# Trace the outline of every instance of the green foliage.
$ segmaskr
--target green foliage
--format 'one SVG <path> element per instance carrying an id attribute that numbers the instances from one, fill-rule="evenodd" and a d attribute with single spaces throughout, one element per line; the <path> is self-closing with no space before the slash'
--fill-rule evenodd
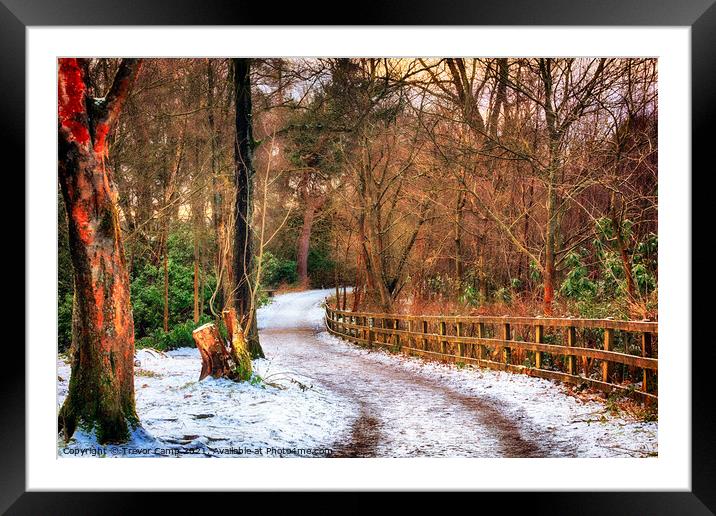
<path id="1" fill-rule="evenodd" d="M 194 276 L 193 259 L 193 242 L 188 228 L 180 227 L 169 235 L 168 246 L 169 308 L 169 327 L 172 328 L 193 317 Z M 153 335 L 163 327 L 164 295 L 164 273 L 163 264 L 156 265 L 150 262 L 136 264 L 131 285 L 131 295 L 136 338 Z M 201 294 L 204 298 L 204 306 L 208 308 L 208 303 L 216 282 L 214 276 L 206 272 L 204 290 Z"/>
<path id="2" fill-rule="evenodd" d="M 494 292 L 494 298 L 496 302 L 502 302 L 500 303 L 510 304 L 512 301 L 512 293 L 509 288 L 501 287 Z"/>
<path id="3" fill-rule="evenodd" d="M 427 277 L 426 281 L 428 290 L 432 293 L 439 294 L 445 294 L 448 290 L 448 279 L 443 277 L 440 273 Z"/>
<path id="4" fill-rule="evenodd" d="M 266 251 L 263 255 L 262 274 L 262 285 L 269 287 L 275 287 L 282 283 L 286 283 L 291 284 L 297 281 L 296 263 L 295 260 L 287 260 L 281 259 L 270 252 Z"/>
<path id="5" fill-rule="evenodd" d="M 193 347 L 195 344 L 192 335 L 193 330 L 202 325 L 212 321 L 208 315 L 203 315 L 198 323 L 194 324 L 193 320 L 188 320 L 183 323 L 172 326 L 169 332 L 165 332 L 161 329 L 154 330 L 151 335 L 140 338 L 135 343 L 135 348 L 151 348 L 163 351 L 174 349 L 181 347 Z"/>
<path id="6" fill-rule="evenodd" d="M 601 280 L 598 285 L 600 294 L 611 294 L 614 298 L 614 293 L 623 294 L 626 290 L 627 280 L 623 262 L 618 250 L 613 247 L 617 234 L 614 222 L 611 218 L 603 217 L 596 221 L 596 231 L 597 237 L 594 241 L 594 246 L 601 265 Z M 644 239 L 635 243 L 630 258 L 630 265 L 633 279 L 640 295 L 647 295 L 654 292 L 657 286 L 657 271 L 658 237 L 655 233 L 649 233 Z M 632 221 L 627 219 L 622 221 L 621 234 L 624 241 L 630 241 L 634 238 Z"/>
<path id="7" fill-rule="evenodd" d="M 538 265 L 534 260 L 530 260 L 529 267 L 529 276 L 532 281 L 536 283 L 540 283 L 542 275 L 541 271 Z"/>
<path id="8" fill-rule="evenodd" d="M 233 357 L 239 362 L 233 367 L 234 379 L 242 382 L 247 381 L 252 385 L 257 385 L 261 383 L 261 377 L 253 374 L 251 359 L 247 351 L 238 357 Z"/>
<path id="9" fill-rule="evenodd" d="M 265 380 L 259 375 L 255 373 L 253 373 L 248 380 L 248 383 L 253 386 L 258 386 L 265 389 Z"/>
<path id="10" fill-rule="evenodd" d="M 330 250 L 325 246 L 315 245 L 310 248 L 308 258 L 308 272 L 311 279 L 312 286 L 319 287 L 332 284 L 335 265 L 334 261 L 330 257 Z"/>
<path id="11" fill-rule="evenodd" d="M 72 316 L 73 294 L 74 287 L 73 278 L 73 269 L 70 252 L 68 236 L 67 221 L 67 216 L 64 201 L 62 195 L 58 192 L 58 288 L 57 292 L 58 322 L 58 347 L 60 352 L 66 351 L 71 346 L 72 328 Z"/>
<path id="12" fill-rule="evenodd" d="M 645 294 L 654 292 L 657 287 L 657 280 L 658 236 L 654 233 L 649 233 L 645 239 L 637 244 L 633 257 L 632 273 L 640 293 Z"/>
<path id="13" fill-rule="evenodd" d="M 272 301 L 272 300 L 266 292 L 262 290 L 257 291 L 256 302 L 256 307 L 258 308 L 269 305 Z"/>
<path id="14" fill-rule="evenodd" d="M 632 268 L 632 273 L 637 287 L 640 292 L 644 293 L 652 291 L 656 288 L 656 279 L 654 275 L 650 273 L 646 265 L 642 263 L 637 263 Z"/>
<path id="15" fill-rule="evenodd" d="M 577 314 L 582 317 L 595 318 L 613 317 L 626 318 L 633 317 L 627 298 L 627 277 L 623 259 L 617 241 L 617 231 L 613 220 L 608 217 L 603 217 L 595 221 L 595 236 L 591 249 L 582 248 L 567 255 L 564 261 L 564 278 L 559 290 L 560 295 L 572 302 Z M 658 239 L 655 233 L 650 233 L 637 242 L 634 224 L 629 220 L 623 220 L 621 228 L 621 236 L 627 247 L 626 251 L 637 293 L 647 310 L 656 309 Z M 594 259 L 591 265 L 586 264 L 587 258 Z"/>
<path id="16" fill-rule="evenodd" d="M 198 326 L 193 324 L 194 281 L 193 254 L 193 239 L 189 227 L 180 226 L 171 232 L 168 241 L 169 313 L 169 332 L 163 332 L 164 290 L 164 275 L 163 264 L 158 265 L 148 261 L 136 260 L 131 279 L 131 299 L 135 330 L 136 348 L 151 347 L 162 350 L 194 345 L 191 333 Z M 60 352 L 67 350 L 71 344 L 72 308 L 72 289 L 66 287 L 72 284 L 72 271 L 71 267 L 60 267 L 58 307 L 58 344 Z M 208 310 L 209 300 L 216 283 L 214 276 L 205 270 L 205 282 L 203 294 L 205 310 Z M 62 231 L 59 231 L 61 256 L 70 252 L 61 250 L 68 244 L 62 238 Z M 199 326 L 211 320 L 209 313 L 201 314 Z"/>
<path id="17" fill-rule="evenodd" d="M 597 291 L 596 285 L 589 277 L 589 271 L 584 263 L 582 253 L 586 253 L 586 249 L 580 252 L 573 251 L 567 255 L 565 262 L 567 269 L 567 273 L 560 288 L 560 294 L 568 298 L 579 300 L 585 300 L 592 299 L 595 295 Z"/>
<path id="18" fill-rule="evenodd" d="M 338 172 L 343 159 L 343 146 L 340 139 L 341 133 L 334 130 L 338 122 L 330 111 L 330 99 L 318 93 L 306 110 L 296 110 L 290 120 L 288 126 L 294 128 L 288 134 L 286 149 L 290 163 L 297 168 L 305 171 L 310 169 L 319 170 L 323 176 L 329 176 Z"/>
<path id="19" fill-rule="evenodd" d="M 472 284 L 464 285 L 459 298 L 460 302 L 468 306 L 479 306 L 482 302 L 481 296 L 477 288 Z"/>
<path id="20" fill-rule="evenodd" d="M 60 352 L 64 352 L 70 348 L 72 336 L 72 321 L 73 299 L 73 294 L 69 292 L 58 298 L 58 346 Z"/>

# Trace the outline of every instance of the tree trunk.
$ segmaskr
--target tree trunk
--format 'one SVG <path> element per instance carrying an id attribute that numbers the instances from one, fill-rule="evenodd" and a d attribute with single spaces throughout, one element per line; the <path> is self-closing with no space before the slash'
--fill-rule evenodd
<path id="1" fill-rule="evenodd" d="M 207 119 L 209 131 L 212 192 L 211 204 L 212 220 L 216 245 L 216 277 L 221 279 L 222 303 L 230 303 L 231 299 L 228 295 L 231 290 L 231 284 L 224 255 L 225 243 L 223 234 L 224 230 L 223 203 L 223 189 L 224 185 L 220 177 L 218 162 L 218 138 L 214 116 L 214 77 L 212 60 L 207 58 Z"/>
<path id="2" fill-rule="evenodd" d="M 529 258 L 524 255 L 524 253 L 520 253 L 519 260 L 517 277 L 522 281 L 524 278 L 524 285 L 529 285 L 530 283 L 529 271 L 530 265 Z M 526 246 L 529 241 L 529 234 L 530 224 L 529 226 L 530 217 L 525 214 L 523 229 L 523 241 Z M 529 201 L 524 204 L 526 213 L 530 213 L 533 206 L 534 188 L 534 184 L 530 181 L 529 194 Z M 526 268 L 523 264 L 525 260 L 527 260 Z"/>
<path id="3" fill-rule="evenodd" d="M 352 312 L 359 312 L 361 294 L 363 284 L 362 281 L 362 267 L 361 263 L 362 259 L 362 254 L 357 252 L 356 265 L 356 269 L 354 285 L 353 293 Z"/>
<path id="4" fill-rule="evenodd" d="M 479 291 L 481 304 L 485 305 L 488 304 L 488 290 L 487 277 L 485 263 L 485 250 L 486 242 L 485 235 L 483 234 L 479 237 L 478 265 Z"/>
<path id="5" fill-rule="evenodd" d="M 163 215 L 163 262 L 164 284 L 164 315 L 163 324 L 165 333 L 169 331 L 169 284 L 168 261 L 168 252 L 169 226 L 172 215 L 172 211 L 175 211 L 174 216 L 178 213 L 178 206 L 172 209 L 166 209 L 172 207 L 175 200 L 176 186 L 176 180 L 182 163 L 186 130 L 186 120 L 181 131 L 181 136 L 176 151 L 175 164 L 167 173 L 164 184 L 164 207 L 166 211 Z"/>
<path id="6" fill-rule="evenodd" d="M 208 323 L 198 328 L 193 331 L 192 336 L 200 353 L 202 360 L 202 368 L 200 373 L 199 382 L 210 375 L 215 378 L 228 377 L 231 373 L 230 358 L 229 353 L 221 339 L 220 335 L 216 327 L 213 323 Z"/>
<path id="7" fill-rule="evenodd" d="M 558 201 L 557 182 L 558 172 L 561 167 L 559 152 L 561 136 L 557 126 L 557 116 L 552 104 L 552 92 L 551 59 L 540 60 L 540 67 L 543 83 L 545 98 L 544 108 L 549 140 L 549 165 L 547 181 L 547 199 L 546 206 L 547 224 L 545 238 L 545 260 L 543 280 L 544 290 L 543 302 L 545 315 L 552 315 L 553 311 L 552 306 L 554 295 L 555 267 L 555 258 L 558 227 Z"/>
<path id="8" fill-rule="evenodd" d="M 200 314 L 203 314 L 205 310 L 205 282 L 206 272 L 205 274 L 206 266 L 204 254 L 200 249 L 200 266 L 199 270 L 200 276 L 200 282 L 199 286 L 200 296 L 200 304 L 199 308 Z"/>
<path id="9" fill-rule="evenodd" d="M 627 251 L 625 243 L 621 233 L 621 228 L 617 228 L 616 233 L 617 244 L 619 249 L 620 256 L 624 270 L 625 277 L 627 282 L 627 291 L 629 299 L 632 301 L 636 301 L 636 289 L 630 260 Z"/>
<path id="10" fill-rule="evenodd" d="M 308 258 L 310 246 L 310 240 L 313 222 L 315 217 L 316 207 L 313 202 L 308 202 L 304 214 L 303 223 L 298 241 L 297 252 L 297 270 L 298 280 L 301 285 L 307 286 L 309 281 L 308 274 Z"/>
<path id="11" fill-rule="evenodd" d="M 255 358 L 264 357 L 260 344 L 256 321 L 255 305 L 251 282 L 253 273 L 253 236 L 251 227 L 253 167 L 253 149 L 255 144 L 252 131 L 252 111 L 250 75 L 250 59 L 233 59 L 235 106 L 235 119 L 236 133 L 234 149 L 236 194 L 234 240 L 234 306 L 248 329 L 246 336 L 251 356 Z"/>
<path id="12" fill-rule="evenodd" d="M 168 263 L 168 236 L 165 231 L 163 250 L 163 282 L 164 286 L 163 295 L 163 328 L 165 333 L 169 331 L 169 286 Z"/>
<path id="13" fill-rule="evenodd" d="M 455 264 L 455 272 L 459 287 L 459 290 L 462 290 L 463 267 L 462 252 L 462 230 L 465 201 L 465 196 L 463 191 L 459 191 L 455 211 L 455 234 L 454 238 Z"/>
<path id="14" fill-rule="evenodd" d="M 243 380 L 248 380 L 252 374 L 252 364 L 248 345 L 245 333 L 240 324 L 235 309 L 230 309 L 223 312 L 224 323 L 226 327 L 231 350 L 231 355 L 235 365 L 235 372 L 238 379 Z"/>
<path id="15" fill-rule="evenodd" d="M 201 258 L 200 241 L 202 233 L 203 219 L 205 212 L 205 202 L 203 196 L 194 196 L 191 202 L 192 220 L 194 275 L 193 273 L 193 320 L 195 325 L 199 322 L 201 313 L 200 308 L 200 265 Z M 202 179 L 200 173 L 201 169 L 200 156 L 200 146 L 197 140 L 194 146 L 194 167 L 193 180 L 203 185 Z"/>
<path id="16" fill-rule="evenodd" d="M 134 395 L 134 328 L 130 300 L 130 286 L 118 216 L 116 187 L 111 171 L 105 168 L 107 153 L 107 138 L 115 124 L 123 103 L 139 69 L 139 60 L 122 59 L 109 92 L 102 100 L 89 98 L 87 90 L 87 63 L 83 60 L 63 57 L 58 64 L 58 105 L 59 109 L 58 150 L 59 180 L 68 215 L 69 244 L 74 272 L 75 294 L 71 374 L 68 395 L 59 413 L 59 429 L 68 441 L 77 427 L 94 431 L 99 443 L 120 442 L 129 439 L 129 428 L 138 425 Z"/>
<path id="17" fill-rule="evenodd" d="M 545 243 L 545 259 L 543 283 L 544 283 L 544 297 L 543 299 L 545 315 L 553 315 L 552 305 L 554 297 L 555 265 L 555 244 L 557 228 L 557 219 L 556 215 L 557 197 L 555 181 L 556 172 L 555 167 L 550 167 L 549 176 L 547 198 L 547 223 Z"/>
<path id="18" fill-rule="evenodd" d="M 630 301 L 636 301 L 636 289 L 630 260 L 628 255 L 627 246 L 622 231 L 624 217 L 623 212 L 624 210 L 623 203 L 621 212 L 617 212 L 617 205 L 614 192 L 612 192 L 610 201 L 611 209 L 611 219 L 615 232 L 615 237 L 627 284 L 627 293 Z"/>
<path id="19" fill-rule="evenodd" d="M 200 318 L 199 303 L 199 259 L 198 244 L 195 240 L 194 249 L 194 259 L 193 298 L 194 303 L 193 308 L 193 317 L 194 325 L 198 323 Z"/>

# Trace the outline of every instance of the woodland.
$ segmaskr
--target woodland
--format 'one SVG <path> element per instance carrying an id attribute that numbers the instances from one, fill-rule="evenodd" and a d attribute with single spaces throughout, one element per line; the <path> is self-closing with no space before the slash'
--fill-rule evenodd
<path id="1" fill-rule="evenodd" d="M 636 58 L 392 58 L 130 59 L 59 59 L 58 351 L 71 354 L 73 366 L 69 394 L 59 413 L 60 430 L 70 437 L 77 426 L 96 425 L 99 441 L 121 441 L 135 419 L 132 363 L 135 349 L 167 350 L 196 346 L 211 359 L 214 343 L 229 339 L 228 363 L 208 365 L 201 375 L 216 374 L 215 367 L 231 367 L 230 377 L 248 379 L 252 360 L 264 356 L 255 314 L 275 293 L 331 288 L 338 309 L 403 314 L 540 316 L 657 321 L 658 272 L 657 181 L 657 59 Z"/>

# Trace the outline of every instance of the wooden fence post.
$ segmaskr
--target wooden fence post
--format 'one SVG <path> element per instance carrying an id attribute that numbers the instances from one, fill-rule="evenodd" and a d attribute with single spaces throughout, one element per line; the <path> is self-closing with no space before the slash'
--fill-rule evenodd
<path id="1" fill-rule="evenodd" d="M 509 323 L 502 323 L 502 338 L 506 341 L 511 340 L 511 329 Z M 504 364 L 508 364 L 510 359 L 510 351 L 511 351 L 509 347 L 503 344 L 502 349 L 502 361 Z"/>
<path id="2" fill-rule="evenodd" d="M 649 332 L 642 332 L 642 356 L 645 357 L 650 358 L 653 352 L 652 345 L 652 334 Z M 650 385 L 652 381 L 653 374 L 651 370 L 645 368 L 643 369 L 642 390 L 645 392 L 649 392 Z"/>
<path id="3" fill-rule="evenodd" d="M 485 332 L 485 328 L 484 323 L 480 322 L 477 325 L 477 338 L 484 338 Z M 478 354 L 477 352 L 478 364 L 485 356 L 485 347 L 481 342 L 478 346 Z"/>
<path id="4" fill-rule="evenodd" d="M 413 336 L 412 335 L 413 328 L 412 327 L 412 319 L 408 318 L 407 321 L 407 326 L 408 334 L 409 334 L 407 338 L 408 347 L 411 348 L 415 347 L 414 340 Z"/>
<path id="5" fill-rule="evenodd" d="M 463 343 L 462 342 L 462 341 L 458 339 L 463 336 L 463 323 L 458 321 L 456 324 L 456 334 L 458 338 L 457 345 L 458 343 L 458 356 L 463 357 L 464 355 Z"/>
<path id="6" fill-rule="evenodd" d="M 446 322 L 442 320 L 441 319 L 439 326 L 439 334 L 442 336 L 446 335 Z M 441 339 L 439 343 L 439 349 L 441 354 L 445 354 L 446 350 L 446 343 L 445 341 Z"/>
<path id="7" fill-rule="evenodd" d="M 604 350 L 608 351 L 612 349 L 613 343 L 613 330 L 605 327 L 604 332 Z M 602 363 L 602 380 L 608 384 L 611 370 L 611 365 L 609 361 L 604 360 Z"/>
<path id="8" fill-rule="evenodd" d="M 544 343 L 544 327 L 541 325 L 537 325 L 535 328 L 535 343 Z M 542 351 L 535 351 L 535 367 L 540 370 L 542 366 Z"/>
<path id="9" fill-rule="evenodd" d="M 576 331 L 575 327 L 571 326 L 567 328 L 567 347 L 574 347 L 576 344 Z M 567 373 L 571 375 L 575 375 L 575 356 L 570 355 L 566 357 L 567 359 Z"/>
<path id="10" fill-rule="evenodd" d="M 422 330 L 423 334 L 427 334 L 428 332 L 428 321 L 426 320 L 422 320 Z M 423 350 L 426 351 L 428 350 L 428 341 L 427 337 L 423 337 Z"/>
<path id="11" fill-rule="evenodd" d="M 395 332 L 395 341 L 394 343 L 396 347 L 400 348 L 400 336 L 397 332 L 399 331 L 399 320 L 397 317 L 395 320 L 394 318 L 393 328 Z"/>

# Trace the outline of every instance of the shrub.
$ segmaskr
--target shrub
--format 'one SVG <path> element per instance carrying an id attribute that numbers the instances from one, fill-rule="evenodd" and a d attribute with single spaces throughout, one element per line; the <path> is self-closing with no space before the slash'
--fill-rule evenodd
<path id="1" fill-rule="evenodd" d="M 468 306 L 476 306 L 480 305 L 483 301 L 479 292 L 473 285 L 469 284 L 464 287 L 460 296 L 458 300 Z"/>
<path id="2" fill-rule="evenodd" d="M 194 286 L 193 245 L 190 234 L 186 228 L 181 227 L 171 233 L 168 242 L 169 312 L 169 327 L 174 328 L 193 317 Z M 158 330 L 163 329 L 164 297 L 164 267 L 147 262 L 136 264 L 131 285 L 131 298 L 135 330 L 135 334 L 138 339 L 152 335 Z M 203 292 L 204 306 L 208 308 L 208 303 L 216 282 L 214 276 L 205 271 L 205 283 Z"/>
<path id="3" fill-rule="evenodd" d="M 265 286 L 270 287 L 275 287 L 282 283 L 294 283 L 297 281 L 296 262 L 293 260 L 284 260 L 279 258 L 267 251 L 263 255 L 262 265 L 263 275 L 261 283 Z"/>
<path id="4" fill-rule="evenodd" d="M 72 321 L 73 299 L 73 294 L 70 292 L 61 297 L 58 297 L 58 345 L 60 353 L 68 350 L 71 344 L 72 334 Z"/>
<path id="5" fill-rule="evenodd" d="M 312 286 L 317 287 L 328 285 L 334 284 L 334 272 L 335 264 L 329 255 L 330 251 L 326 248 L 320 247 L 313 247 L 309 249 L 308 262 L 308 271 Z"/>
<path id="6" fill-rule="evenodd" d="M 580 300 L 588 300 L 594 297 L 597 289 L 595 283 L 590 280 L 589 275 L 589 271 L 583 262 L 582 253 L 574 251 L 567 255 L 565 261 L 568 271 L 564 280 L 560 288 L 560 292 L 564 297 Z"/>
<path id="7" fill-rule="evenodd" d="M 135 343 L 135 348 L 151 348 L 163 351 L 171 350 L 181 347 L 193 347 L 195 344 L 192 335 L 193 330 L 202 325 L 211 322 L 211 318 L 205 315 L 200 318 L 198 323 L 194 324 L 193 320 L 188 320 L 171 328 L 170 332 L 165 332 L 160 329 L 153 331 L 151 335 L 138 339 Z"/>

